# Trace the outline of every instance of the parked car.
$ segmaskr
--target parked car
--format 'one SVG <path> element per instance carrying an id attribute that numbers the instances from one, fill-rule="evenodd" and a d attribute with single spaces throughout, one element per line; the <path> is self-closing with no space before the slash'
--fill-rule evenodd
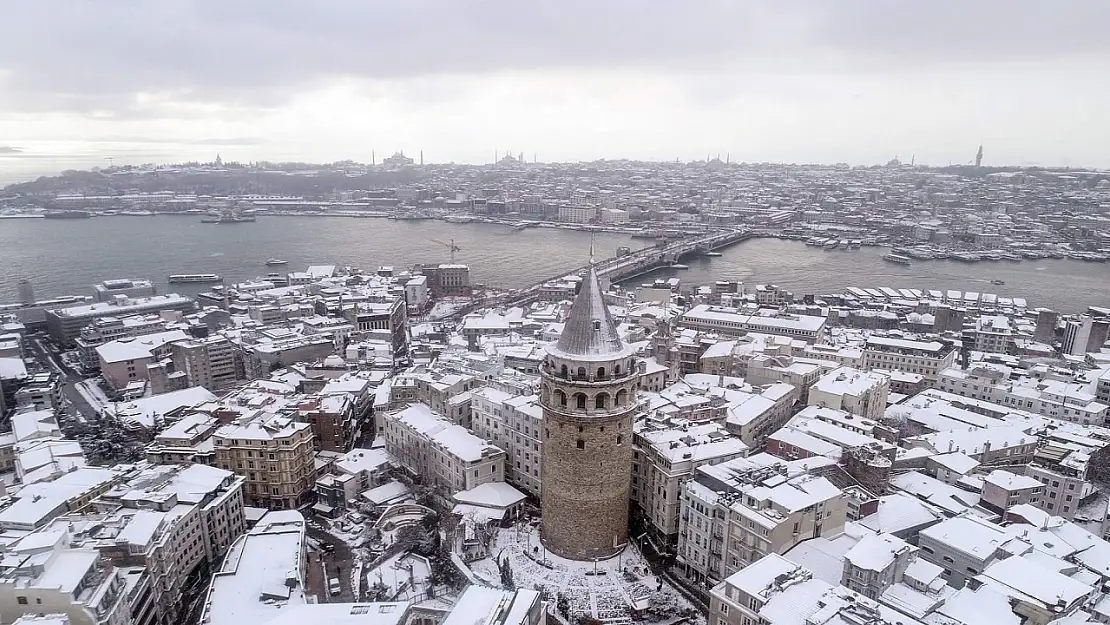
<path id="1" fill-rule="evenodd" d="M 341 593 L 341 586 L 339 578 L 330 578 L 328 581 L 328 590 L 330 595 L 335 595 Z"/>

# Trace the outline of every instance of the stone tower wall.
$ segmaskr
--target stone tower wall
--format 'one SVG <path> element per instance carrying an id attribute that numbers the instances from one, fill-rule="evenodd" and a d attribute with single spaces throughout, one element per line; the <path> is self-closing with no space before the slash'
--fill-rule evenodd
<path id="1" fill-rule="evenodd" d="M 569 367 L 572 376 L 565 378 L 561 375 L 563 361 L 549 358 L 545 365 L 541 401 L 544 411 L 544 421 L 541 487 L 542 524 L 541 537 L 547 549 L 562 557 L 578 560 L 613 556 L 627 541 L 632 459 L 633 418 L 636 411 L 635 395 L 639 372 L 633 359 L 624 357 L 610 362 L 590 364 L 587 379 L 575 379 L 576 366 Z M 586 395 L 586 409 L 579 409 L 575 400 L 580 395 Z M 608 399 L 606 407 L 598 408 L 594 402 L 601 395 Z M 608 376 L 600 379 L 595 375 L 598 366 L 604 366 Z M 612 376 L 615 364 L 621 364 L 620 375 Z M 624 400 L 619 406 L 614 400 L 618 395 Z"/>
<path id="2" fill-rule="evenodd" d="M 577 560 L 608 557 L 615 554 L 627 542 L 632 454 L 632 411 L 605 417 L 578 418 L 545 409 L 545 430 L 542 483 L 542 520 L 541 537 L 546 547 L 558 555 Z"/>

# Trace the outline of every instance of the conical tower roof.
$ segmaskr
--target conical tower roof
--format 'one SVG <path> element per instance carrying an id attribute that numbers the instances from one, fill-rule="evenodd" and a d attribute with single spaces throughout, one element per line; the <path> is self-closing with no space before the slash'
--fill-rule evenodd
<path id="1" fill-rule="evenodd" d="M 626 352 L 626 348 L 619 335 L 618 330 L 602 297 L 602 291 L 596 271 L 591 267 L 571 308 L 563 330 L 553 352 L 559 356 L 572 359 L 593 360 L 619 356 Z"/>

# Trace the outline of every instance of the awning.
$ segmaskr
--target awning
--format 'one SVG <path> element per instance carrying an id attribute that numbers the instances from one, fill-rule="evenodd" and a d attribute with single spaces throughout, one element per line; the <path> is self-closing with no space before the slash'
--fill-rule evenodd
<path id="1" fill-rule="evenodd" d="M 334 511 L 334 507 L 323 503 L 316 503 L 312 508 L 314 511 L 322 514 L 329 515 Z"/>

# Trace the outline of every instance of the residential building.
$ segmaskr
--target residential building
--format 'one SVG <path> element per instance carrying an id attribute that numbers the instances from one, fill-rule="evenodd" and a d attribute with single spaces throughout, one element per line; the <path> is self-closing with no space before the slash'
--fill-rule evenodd
<path id="1" fill-rule="evenodd" d="M 196 305 L 193 299 L 175 293 L 145 298 L 130 299 L 125 296 L 115 296 L 110 301 L 46 310 L 46 325 L 48 333 L 60 344 L 69 347 L 75 346 L 75 340 L 79 336 L 81 329 L 93 323 L 99 318 L 128 316 L 137 314 L 173 310 L 189 313 L 195 310 Z"/>
<path id="2" fill-rule="evenodd" d="M 682 524 L 678 542 L 677 565 L 688 579 L 696 583 L 714 584 L 768 554 L 782 554 L 805 539 L 837 534 L 842 531 L 846 520 L 847 503 L 843 493 L 825 477 L 810 472 L 813 466 L 829 466 L 835 462 L 786 461 L 766 453 L 745 458 L 737 458 L 721 464 L 701 466 L 683 486 L 681 514 Z"/>
<path id="3" fill-rule="evenodd" d="M 822 376 L 809 390 L 808 402 L 810 406 L 817 406 L 840 410 L 869 419 L 879 419 L 885 414 L 890 387 L 890 378 L 880 373 L 863 371 L 849 367 L 841 367 Z"/>
<path id="4" fill-rule="evenodd" d="M 100 345 L 95 348 L 99 369 L 104 380 L 112 389 L 120 390 L 136 382 L 146 382 L 149 378 L 149 367 L 170 354 L 174 342 L 188 340 L 188 335 L 179 329 L 168 331 L 121 338 Z"/>
<path id="5" fill-rule="evenodd" d="M 541 437 L 543 414 L 538 395 L 525 396 L 510 394 L 492 386 L 485 386 L 470 392 L 471 410 L 471 430 L 478 436 L 489 441 L 506 452 L 505 480 L 537 498 L 540 494 L 540 474 L 543 442 Z"/>
<path id="6" fill-rule="evenodd" d="M 306 503 L 311 493 L 314 464 L 314 447 L 310 424 L 297 422 L 290 417 L 266 414 L 253 417 L 239 417 L 232 423 L 219 427 L 213 435 L 217 467 L 245 477 L 243 495 L 248 505 L 276 510 L 295 509 Z"/>
<path id="7" fill-rule="evenodd" d="M 693 424 L 668 418 L 663 420 L 643 419 L 634 424 L 631 492 L 632 500 L 656 543 L 671 551 L 676 547 L 679 535 L 683 485 L 699 466 L 720 463 L 747 455 L 749 449 L 741 440 L 730 435 L 726 429 L 716 423 Z"/>
<path id="8" fill-rule="evenodd" d="M 753 313 L 742 312 L 738 309 L 700 304 L 685 312 L 678 321 L 679 325 L 691 328 L 718 332 L 727 335 L 737 336 L 752 332 L 800 339 L 810 343 L 819 343 L 824 338 L 826 319 L 822 317 L 781 313 L 773 309 L 761 309 Z"/>
<path id="9" fill-rule="evenodd" d="M 403 410 L 385 416 L 384 436 L 386 449 L 398 463 L 446 496 L 458 491 L 471 489 L 482 483 L 505 481 L 505 452 L 432 411 L 424 404 L 414 404 Z"/>
<path id="10" fill-rule="evenodd" d="M 0 563 L 0 625 L 9 625 L 25 614 L 64 614 L 70 625 L 129 625 L 131 621 L 126 596 L 127 583 L 122 572 L 106 560 L 95 548 L 69 548 L 67 531 L 34 533 L 15 540 L 5 548 L 6 557 Z"/>
<path id="11" fill-rule="evenodd" d="M 334 461 L 332 472 L 317 479 L 315 483 L 316 500 L 315 509 L 323 514 L 332 515 L 339 511 L 346 510 L 349 502 L 356 501 L 360 493 L 380 485 L 384 478 L 384 474 L 395 462 L 388 452 L 382 449 L 369 449 L 355 448 Z"/>
<path id="12" fill-rule="evenodd" d="M 222 335 L 176 342 L 171 345 L 172 358 L 175 372 L 184 373 L 187 379 L 187 386 L 201 386 L 214 392 L 223 390 L 246 378 L 244 365 L 232 343 Z"/>
<path id="13" fill-rule="evenodd" d="M 893 370 L 919 374 L 925 378 L 926 385 L 931 386 L 936 384 L 940 372 L 952 366 L 957 356 L 957 351 L 952 344 L 939 341 L 922 341 L 893 337 L 872 335 L 867 338 L 864 348 L 863 359 L 863 368 L 868 370 L 875 369 Z"/>
<path id="14" fill-rule="evenodd" d="M 1007 556 L 1004 546 L 1011 538 L 1001 527 L 971 514 L 966 514 L 945 520 L 921 531 L 918 538 L 920 557 L 944 569 L 942 574 L 949 586 L 962 589 L 968 580 L 982 573 L 990 564 Z"/>

